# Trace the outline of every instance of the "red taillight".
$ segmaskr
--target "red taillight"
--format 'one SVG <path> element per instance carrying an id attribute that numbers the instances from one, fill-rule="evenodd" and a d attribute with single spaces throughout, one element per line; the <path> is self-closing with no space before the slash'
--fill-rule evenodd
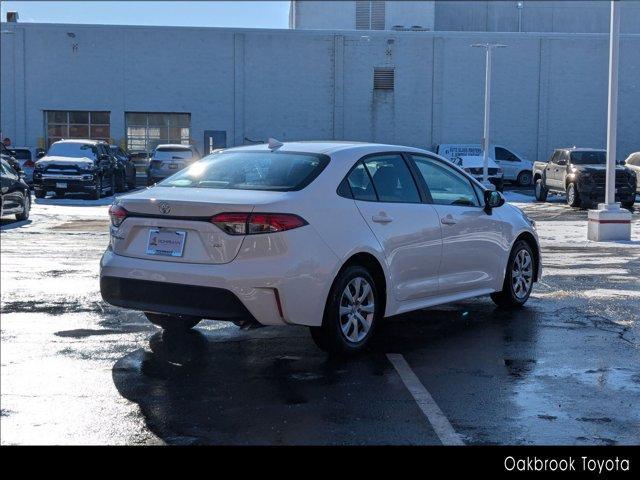
<path id="1" fill-rule="evenodd" d="M 111 221 L 112 225 L 116 227 L 120 226 L 121 224 L 127 216 L 128 213 L 126 209 L 118 205 L 111 205 L 109 209 L 109 214 Z"/>
<path id="2" fill-rule="evenodd" d="M 246 226 L 249 215 L 248 213 L 220 213 L 211 218 L 211 222 L 230 235 L 246 235 Z"/>
<path id="3" fill-rule="evenodd" d="M 220 213 L 211 218 L 211 222 L 230 235 L 246 235 L 279 232 L 294 229 L 308 224 L 307 222 L 299 216 L 292 214 L 270 213 Z"/>
<path id="4" fill-rule="evenodd" d="M 28 168 L 32 168 L 36 165 L 35 164 L 32 160 L 26 160 L 23 165 L 23 166 Z"/>

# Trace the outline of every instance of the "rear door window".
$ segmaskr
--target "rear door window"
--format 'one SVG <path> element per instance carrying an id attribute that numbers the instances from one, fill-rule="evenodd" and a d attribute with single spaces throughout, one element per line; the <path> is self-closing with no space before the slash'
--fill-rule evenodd
<path id="1" fill-rule="evenodd" d="M 420 203 L 421 201 L 419 193 L 414 180 L 402 156 L 398 154 L 390 154 L 386 155 L 379 155 L 365 159 L 364 164 L 372 180 L 379 202 L 402 203 Z"/>
<path id="2" fill-rule="evenodd" d="M 377 197 L 370 177 L 362 163 L 359 163 L 352 171 L 348 177 L 348 182 L 353 198 L 357 200 L 368 201 L 377 201 Z"/>

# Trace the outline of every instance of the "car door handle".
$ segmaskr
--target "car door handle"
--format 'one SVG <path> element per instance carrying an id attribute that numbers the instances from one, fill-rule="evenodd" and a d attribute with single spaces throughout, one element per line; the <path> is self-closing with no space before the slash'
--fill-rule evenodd
<path id="1" fill-rule="evenodd" d="M 453 225 L 457 223 L 456 220 L 450 215 L 444 216 L 446 217 L 441 218 L 441 223 L 447 225 Z"/>
<path id="2" fill-rule="evenodd" d="M 373 222 L 385 224 L 393 221 L 393 218 L 385 215 L 375 215 L 371 218 Z"/>

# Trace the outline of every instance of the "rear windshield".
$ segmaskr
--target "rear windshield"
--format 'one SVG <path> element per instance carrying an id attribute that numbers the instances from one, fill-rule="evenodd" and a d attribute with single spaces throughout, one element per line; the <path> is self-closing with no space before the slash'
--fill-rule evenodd
<path id="1" fill-rule="evenodd" d="M 570 153 L 571 162 L 572 164 L 581 165 L 606 164 L 606 152 L 594 151 L 575 151 Z"/>
<path id="2" fill-rule="evenodd" d="M 153 158 L 159 160 L 185 159 L 190 159 L 194 156 L 191 150 L 177 147 L 166 147 L 164 148 L 158 148 L 154 153 Z"/>
<path id="3" fill-rule="evenodd" d="M 47 155 L 52 156 L 58 156 L 76 158 L 83 158 L 96 159 L 97 148 L 93 145 L 76 143 L 54 143 L 49 149 Z"/>
<path id="4" fill-rule="evenodd" d="M 300 153 L 274 152 L 223 152 L 210 155 L 161 182 L 161 186 L 254 190 L 285 191 L 300 190 L 313 181 L 328 164 L 328 157 L 324 156 Z"/>
<path id="5" fill-rule="evenodd" d="M 13 150 L 13 157 L 19 160 L 31 160 L 31 153 L 29 150 L 23 149 L 15 149 L 17 150 Z"/>

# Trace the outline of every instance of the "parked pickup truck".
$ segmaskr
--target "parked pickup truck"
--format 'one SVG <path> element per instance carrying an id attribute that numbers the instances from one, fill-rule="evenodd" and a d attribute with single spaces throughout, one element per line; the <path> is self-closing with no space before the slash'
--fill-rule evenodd
<path id="1" fill-rule="evenodd" d="M 567 203 L 573 207 L 582 207 L 586 208 L 604 200 L 606 180 L 606 150 L 596 149 L 578 148 L 574 147 L 556 149 L 547 162 L 534 161 L 532 173 L 535 187 L 535 196 L 538 201 L 546 201 L 548 193 L 565 194 Z M 623 166 L 616 166 L 615 200 L 620 202 L 623 207 L 628 208 L 632 207 L 635 201 L 636 175 L 632 170 Z"/>

